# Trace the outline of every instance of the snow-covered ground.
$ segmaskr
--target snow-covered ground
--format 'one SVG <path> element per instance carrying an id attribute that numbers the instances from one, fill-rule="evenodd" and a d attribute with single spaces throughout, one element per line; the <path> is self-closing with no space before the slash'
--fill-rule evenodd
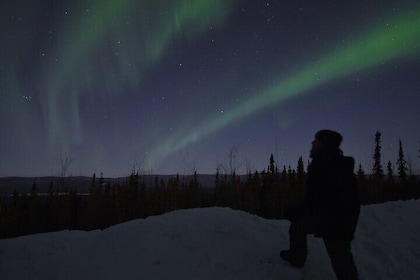
<path id="1" fill-rule="evenodd" d="M 64 231 L 0 240 L 0 279 L 160 279 L 302 279 L 302 275 L 307 279 L 335 279 L 322 241 L 311 236 L 308 238 L 310 251 L 305 268 L 301 270 L 290 267 L 279 258 L 280 250 L 288 247 L 288 232 L 289 222 L 282 220 L 267 220 L 239 211 L 216 207 L 214 208 L 182 210 L 140 220 L 136 220 L 100 231 L 85 232 L 81 231 Z M 361 215 L 353 247 L 354 256 L 362 279 L 405 279 L 420 279 L 420 201 L 406 201 L 362 207 Z"/>

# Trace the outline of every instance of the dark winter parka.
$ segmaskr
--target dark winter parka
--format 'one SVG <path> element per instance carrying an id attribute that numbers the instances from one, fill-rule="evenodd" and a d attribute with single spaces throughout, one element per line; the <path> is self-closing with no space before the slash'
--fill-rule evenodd
<path id="1" fill-rule="evenodd" d="M 354 168 L 354 158 L 343 156 L 341 150 L 337 149 L 323 153 L 314 158 L 311 163 L 308 170 L 308 177 L 306 195 L 304 202 L 304 210 L 308 226 L 312 232 L 317 236 L 327 238 L 338 238 L 353 239 L 360 212 L 360 202 L 358 192 L 357 181 L 353 172 Z"/>

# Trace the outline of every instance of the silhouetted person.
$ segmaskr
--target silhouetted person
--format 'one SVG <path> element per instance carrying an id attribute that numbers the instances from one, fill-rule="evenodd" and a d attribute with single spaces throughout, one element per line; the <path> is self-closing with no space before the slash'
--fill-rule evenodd
<path id="1" fill-rule="evenodd" d="M 310 153 L 312 160 L 308 170 L 308 177 L 306 190 L 303 202 L 298 208 L 293 211 L 290 217 L 291 223 L 289 231 L 290 243 L 290 249 L 280 252 L 281 257 L 295 267 L 303 267 L 308 253 L 307 244 L 307 234 L 312 234 L 323 239 L 326 249 L 331 261 L 332 267 L 338 279 L 358 279 L 358 275 L 351 250 L 351 244 L 359 217 L 360 207 L 356 178 L 353 172 L 354 158 L 344 156 L 339 147 L 343 137 L 337 132 L 329 130 L 321 130 L 316 133 Z"/>

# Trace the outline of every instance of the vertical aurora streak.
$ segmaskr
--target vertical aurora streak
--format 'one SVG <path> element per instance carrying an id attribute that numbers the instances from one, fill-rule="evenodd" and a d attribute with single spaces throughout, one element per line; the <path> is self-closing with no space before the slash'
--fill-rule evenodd
<path id="1" fill-rule="evenodd" d="M 42 85 L 47 101 L 44 105 L 43 111 L 48 137 L 48 146 L 51 152 L 56 153 L 58 149 L 68 149 L 70 142 L 80 143 L 82 136 L 80 130 L 79 99 L 82 94 L 103 95 L 106 90 L 100 91 L 103 80 L 111 81 L 114 86 L 111 90 L 107 90 L 111 95 L 121 94 L 121 88 L 128 87 L 133 87 L 141 81 L 145 73 L 164 56 L 169 46 L 179 33 L 184 33 L 188 36 L 194 36 L 206 30 L 210 25 L 217 26 L 223 23 L 235 1 L 231 1 L 227 4 L 221 0 L 204 0 L 158 1 L 109 0 L 105 1 L 95 1 L 89 9 L 84 10 L 79 6 L 79 18 L 71 21 L 63 27 L 58 39 L 57 47 L 51 53 L 58 58 L 47 65 Z M 98 56 L 113 71 L 109 72 L 94 73 L 95 65 L 98 61 Z M 115 38 L 113 42 L 108 41 L 110 37 Z"/>

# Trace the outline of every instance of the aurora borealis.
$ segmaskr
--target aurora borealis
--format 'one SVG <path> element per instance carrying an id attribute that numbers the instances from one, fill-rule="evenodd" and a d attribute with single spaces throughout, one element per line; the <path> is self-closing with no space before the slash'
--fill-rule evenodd
<path id="1" fill-rule="evenodd" d="M 233 147 L 237 148 L 241 171 L 265 168 L 270 154 L 274 154 L 279 165 L 295 165 L 299 156 L 306 157 L 314 132 L 323 128 L 337 129 L 344 135 L 343 149 L 346 154 L 352 154 L 368 173 L 371 167 L 373 136 L 378 129 L 382 132 L 384 161 L 396 162 L 399 137 L 414 169 L 419 154 L 420 54 L 420 5 L 413 1 L 358 1 L 347 4 L 324 0 L 317 3 L 309 1 L 223 1 L 219 0 L 123 1 L 17 1 L 1 4 L 1 85 L 0 126 L 2 133 L 0 176 L 29 176 L 56 175 L 61 157 L 71 157 L 71 175 L 87 175 L 102 172 L 107 176 L 124 176 L 130 173 L 134 165 L 146 172 L 166 174 L 197 172 L 214 173 L 218 165 L 225 164 L 228 151 Z"/>

